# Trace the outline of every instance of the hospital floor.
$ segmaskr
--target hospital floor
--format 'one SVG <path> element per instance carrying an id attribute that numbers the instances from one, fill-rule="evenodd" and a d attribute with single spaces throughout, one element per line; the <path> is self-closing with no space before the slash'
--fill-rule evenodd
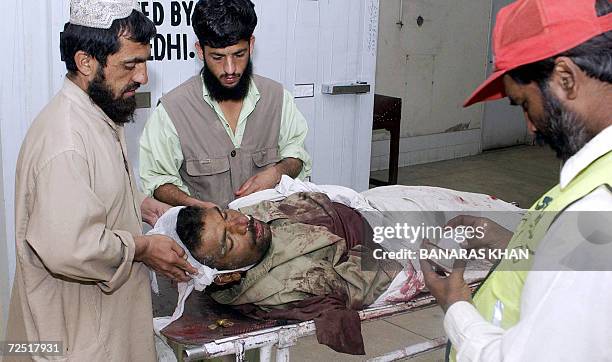
<path id="1" fill-rule="evenodd" d="M 518 146 L 510 148 L 489 151 L 476 156 L 400 168 L 398 183 L 405 185 L 420 185 L 441 187 L 470 192 L 485 193 L 506 201 L 518 202 L 521 207 L 528 208 L 542 194 L 558 182 L 559 162 L 554 158 L 554 153 L 547 148 L 531 146 Z M 300 362 L 305 361 L 325 362 L 330 361 L 362 361 L 414 344 L 444 336 L 442 311 L 438 306 L 362 324 L 362 332 L 367 356 L 354 356 L 337 353 L 326 346 L 318 344 L 315 336 L 300 339 L 297 345 L 291 348 L 291 360 Z M 166 315 L 171 313 L 176 302 L 176 293 L 154 298 L 154 315 Z M 439 349 L 406 360 L 410 361 L 444 361 L 444 349 Z M 372 177 L 386 180 L 387 170 L 373 172 Z"/>

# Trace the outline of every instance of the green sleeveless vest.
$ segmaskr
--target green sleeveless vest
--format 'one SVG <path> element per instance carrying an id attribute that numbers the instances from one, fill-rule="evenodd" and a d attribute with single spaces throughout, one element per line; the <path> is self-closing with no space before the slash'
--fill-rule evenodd
<path id="1" fill-rule="evenodd" d="M 509 243 L 507 249 L 525 249 L 529 251 L 530 259 L 503 259 L 486 278 L 474 295 L 473 302 L 476 308 L 485 319 L 498 326 L 507 329 L 517 324 L 520 318 L 520 307 L 522 291 L 528 272 L 531 268 L 537 247 L 540 242 L 559 213 L 603 184 L 612 185 L 612 152 L 608 152 L 584 169 L 563 189 L 558 184 L 547 192 L 526 213 Z M 450 357 L 451 361 L 455 361 L 455 352 L 453 348 Z"/>

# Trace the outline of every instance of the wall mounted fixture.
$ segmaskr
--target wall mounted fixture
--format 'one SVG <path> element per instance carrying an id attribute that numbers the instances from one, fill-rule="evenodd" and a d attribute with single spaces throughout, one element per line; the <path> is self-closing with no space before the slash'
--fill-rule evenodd
<path id="1" fill-rule="evenodd" d="M 396 23 L 400 29 L 402 29 L 404 25 L 403 20 L 403 5 L 404 1 L 403 0 L 399 0 L 399 17 L 397 22 Z"/>

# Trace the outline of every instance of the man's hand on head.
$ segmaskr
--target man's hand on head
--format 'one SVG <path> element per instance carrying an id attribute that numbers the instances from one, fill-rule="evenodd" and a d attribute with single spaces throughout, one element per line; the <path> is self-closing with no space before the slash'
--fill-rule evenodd
<path id="1" fill-rule="evenodd" d="M 196 206 L 204 208 L 204 209 L 216 207 L 214 203 L 201 200 L 190 196 L 173 184 L 165 184 L 158 187 L 154 192 L 154 197 L 159 200 L 175 206 Z"/>
<path id="2" fill-rule="evenodd" d="M 141 204 L 141 208 L 142 220 L 148 224 L 153 227 L 157 221 L 171 206 L 169 205 L 149 197 L 146 197 Z"/>
<path id="3" fill-rule="evenodd" d="M 430 263 L 426 260 L 419 260 L 425 283 L 430 292 L 436 299 L 441 308 L 446 312 L 451 305 L 459 301 L 464 301 L 471 302 L 471 291 L 469 287 L 466 283 L 463 277 L 465 266 L 465 261 L 457 260 L 452 271 L 448 276 L 444 277 L 434 271 Z"/>
<path id="4" fill-rule="evenodd" d="M 191 279 L 187 274 L 196 274 L 197 270 L 186 259 L 186 252 L 172 239 L 163 235 L 143 235 L 134 238 L 136 246 L 134 260 L 142 262 L 154 270 L 173 280 L 180 282 L 186 282 Z"/>

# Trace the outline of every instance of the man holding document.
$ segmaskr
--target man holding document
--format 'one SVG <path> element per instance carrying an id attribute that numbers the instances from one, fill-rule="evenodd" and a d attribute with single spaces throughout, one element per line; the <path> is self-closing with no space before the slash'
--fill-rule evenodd
<path id="1" fill-rule="evenodd" d="M 528 263 L 513 263 L 503 259 L 473 295 L 463 279 L 463 263 L 458 263 L 446 278 L 434 273 L 429 262 L 421 261 L 426 284 L 446 313 L 444 326 L 453 347 L 451 359 L 475 361 L 502 361 L 569 360 L 593 361 L 609 359 L 612 352 L 612 317 L 609 312 L 612 290 L 608 287 L 612 281 L 612 224 L 610 216 L 612 209 L 612 22 L 612 3 L 607 0 L 519 0 L 499 11 L 493 37 L 496 70 L 466 102 L 466 106 L 482 101 L 508 97 L 511 103 L 523 107 L 529 130 L 554 149 L 563 163 L 559 184 L 542 196 L 527 213 L 514 235 L 487 219 L 463 216 L 450 221 L 451 226 L 483 226 L 486 230 L 484 238 L 469 240 L 468 247 L 476 249 L 528 250 L 532 257 Z"/>

